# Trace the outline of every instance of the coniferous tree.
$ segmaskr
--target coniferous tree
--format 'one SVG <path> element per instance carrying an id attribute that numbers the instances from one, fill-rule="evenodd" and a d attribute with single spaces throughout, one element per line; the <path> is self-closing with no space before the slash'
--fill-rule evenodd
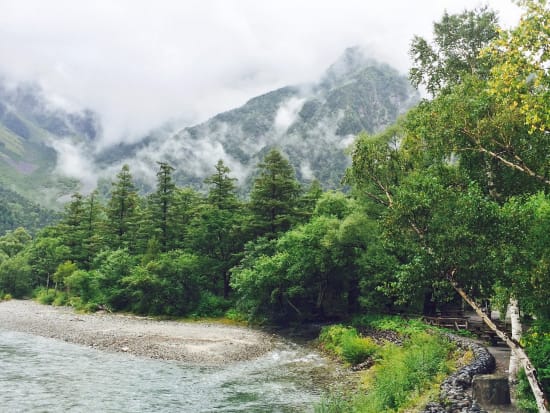
<path id="1" fill-rule="evenodd" d="M 215 167 L 216 171 L 213 175 L 205 179 L 205 183 L 210 184 L 210 190 L 207 197 L 207 203 L 203 206 L 190 224 L 188 232 L 190 246 L 195 252 L 199 252 L 211 260 L 210 268 L 212 269 L 212 288 L 216 294 L 220 289 L 219 285 L 221 280 L 221 289 L 225 298 L 229 296 L 230 284 L 229 270 L 237 263 L 236 253 L 240 251 L 244 244 L 240 222 L 242 221 L 241 210 L 236 194 L 235 179 L 229 176 L 230 169 L 220 160 Z"/>
<path id="2" fill-rule="evenodd" d="M 280 233 L 289 229 L 296 221 L 299 214 L 297 208 L 301 189 L 291 165 L 278 150 L 272 149 L 259 165 L 260 173 L 256 179 L 250 197 L 250 208 L 254 218 L 253 228 L 256 235 L 264 235 L 269 238 L 274 238 Z"/>
<path id="3" fill-rule="evenodd" d="M 208 195 L 208 201 L 210 205 L 213 205 L 221 209 L 233 209 L 237 204 L 237 198 L 235 193 L 236 189 L 235 182 L 238 180 L 229 176 L 230 168 L 225 165 L 222 160 L 219 160 L 215 167 L 216 171 L 213 175 L 205 179 L 205 183 L 209 185 L 210 189 Z"/>
<path id="4" fill-rule="evenodd" d="M 176 187 L 171 175 L 175 169 L 166 162 L 159 162 L 159 170 L 157 173 L 157 189 L 151 198 L 152 202 L 153 216 L 153 223 L 159 234 L 159 240 L 162 253 L 170 250 L 174 239 L 173 229 L 171 225 L 173 221 L 173 208 L 174 195 Z"/>
<path id="5" fill-rule="evenodd" d="M 112 183 L 111 197 L 107 206 L 107 219 L 106 223 L 107 235 L 111 248 L 115 249 L 127 247 L 131 250 L 135 249 L 136 212 L 138 201 L 138 195 L 132 179 L 128 165 L 124 165 L 121 170 L 117 175 L 117 181 Z"/>
<path id="6" fill-rule="evenodd" d="M 88 254 L 85 245 L 85 240 L 87 235 L 86 228 L 86 215 L 84 201 L 84 197 L 79 193 L 73 193 L 71 202 L 65 207 L 65 214 L 64 218 L 60 224 L 61 236 L 64 244 L 70 251 L 69 256 L 70 260 L 80 266 L 84 266 L 87 262 Z"/>
<path id="7" fill-rule="evenodd" d="M 84 235 L 83 244 L 85 250 L 85 254 L 83 264 L 83 269 L 89 269 L 95 256 L 101 249 L 103 245 L 103 238 L 101 233 L 102 219 L 102 207 L 98 199 L 98 193 L 95 189 L 91 194 L 84 198 L 83 203 L 85 221 L 83 223 L 83 231 Z"/>
<path id="8" fill-rule="evenodd" d="M 197 215 L 204 200 L 198 192 L 191 188 L 176 188 L 174 195 L 173 205 L 172 209 L 174 219 L 172 227 L 175 236 L 172 243 L 173 248 L 178 249 L 185 249 L 187 246 L 187 233 L 190 223 Z"/>

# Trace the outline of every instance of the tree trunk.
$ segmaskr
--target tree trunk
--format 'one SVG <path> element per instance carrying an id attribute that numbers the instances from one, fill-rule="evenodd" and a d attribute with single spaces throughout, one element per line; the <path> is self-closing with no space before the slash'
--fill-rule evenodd
<path id="1" fill-rule="evenodd" d="M 512 340 L 518 342 L 521 338 L 522 332 L 522 328 L 518 303 L 517 299 L 514 298 L 510 298 L 509 306 L 510 318 L 511 318 Z M 515 386 L 517 383 L 517 378 L 519 371 L 520 366 L 519 363 L 519 358 L 516 352 L 512 351 L 510 356 L 509 373 L 509 381 L 512 386 Z"/>
<path id="2" fill-rule="evenodd" d="M 473 300 L 454 281 L 451 281 L 452 286 L 459 294 L 474 310 L 482 319 L 489 328 L 495 332 L 495 334 L 505 342 L 516 355 L 525 372 L 538 407 L 540 413 L 548 413 L 548 402 L 540 384 L 536 377 L 536 371 L 524 350 L 515 340 L 511 339 L 503 332 L 499 329 Z"/>

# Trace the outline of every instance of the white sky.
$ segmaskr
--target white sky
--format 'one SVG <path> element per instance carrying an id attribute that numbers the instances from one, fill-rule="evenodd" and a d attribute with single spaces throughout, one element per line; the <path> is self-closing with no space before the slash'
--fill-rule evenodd
<path id="1" fill-rule="evenodd" d="M 415 0 L 263 0 L 0 0 L 0 74 L 10 81 L 32 81 L 41 85 L 49 97 L 73 109 L 88 107 L 99 113 L 104 127 L 104 143 L 136 138 L 169 119 L 184 118 L 193 123 L 242 104 L 250 97 L 284 85 L 313 81 L 348 47 L 356 45 L 367 46 L 377 59 L 390 63 L 405 74 L 409 66 L 408 48 L 413 35 L 430 36 L 433 22 L 439 20 L 445 9 L 452 13 L 488 4 L 498 12 L 504 26 L 515 25 L 521 12 L 510 0 Z"/>

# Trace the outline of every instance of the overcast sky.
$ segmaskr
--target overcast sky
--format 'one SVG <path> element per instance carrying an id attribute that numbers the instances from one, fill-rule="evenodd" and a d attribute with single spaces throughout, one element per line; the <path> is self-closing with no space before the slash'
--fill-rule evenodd
<path id="1" fill-rule="evenodd" d="M 104 142 L 135 138 L 170 119 L 183 118 L 193 122 L 204 120 L 215 113 L 241 105 L 250 97 L 284 85 L 313 81 L 349 46 L 359 45 L 368 47 L 376 58 L 388 62 L 405 74 L 409 66 L 408 47 L 414 34 L 430 36 L 433 22 L 439 20 L 444 10 L 456 12 L 488 4 L 498 12 L 504 26 L 514 25 L 519 18 L 520 10 L 509 0 L 480 1 L 476 0 L 275 0 L 269 1 L 245 0 L 0 0 L 0 74 L 10 81 L 32 81 L 40 84 L 49 97 L 70 108 L 88 107 L 100 114 L 105 130 Z"/>

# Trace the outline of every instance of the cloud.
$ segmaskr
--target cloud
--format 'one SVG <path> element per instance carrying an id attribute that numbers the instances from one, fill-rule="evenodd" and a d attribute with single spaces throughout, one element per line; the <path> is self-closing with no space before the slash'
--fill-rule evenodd
<path id="1" fill-rule="evenodd" d="M 276 114 L 274 122 L 274 126 L 276 131 L 282 134 L 286 132 L 289 127 L 293 124 L 297 117 L 302 107 L 306 100 L 306 98 L 302 98 L 292 97 L 283 103 L 279 108 Z"/>
<path id="2" fill-rule="evenodd" d="M 98 173 L 89 156 L 88 149 L 82 144 L 78 144 L 68 138 L 64 139 L 59 139 L 51 140 L 50 144 L 57 151 L 57 165 L 55 171 L 56 173 L 78 179 L 81 183 L 81 191 L 87 193 L 94 189 L 97 183 L 97 179 Z"/>
<path id="3" fill-rule="evenodd" d="M 203 120 L 218 112 L 241 105 L 250 97 L 280 86 L 314 80 L 349 46 L 360 44 L 367 45 L 376 57 L 388 62 L 404 72 L 408 67 L 407 49 L 413 34 L 430 35 L 432 22 L 439 18 L 445 8 L 452 12 L 481 5 L 478 0 L 436 0 L 417 2 L 402 0 L 371 2 L 360 0 L 325 0 L 261 2 L 250 0 L 202 0 L 172 1 L 132 0 L 75 2 L 70 0 L 3 0 L 0 18 L 0 73 L 18 81 L 36 81 L 56 100 L 74 108 L 88 107 L 100 115 L 104 132 L 101 143 L 103 147 L 119 141 L 132 142 L 169 119 L 181 125 Z M 510 1 L 494 0 L 489 3 L 501 11 L 507 22 L 517 18 L 517 9 Z"/>

